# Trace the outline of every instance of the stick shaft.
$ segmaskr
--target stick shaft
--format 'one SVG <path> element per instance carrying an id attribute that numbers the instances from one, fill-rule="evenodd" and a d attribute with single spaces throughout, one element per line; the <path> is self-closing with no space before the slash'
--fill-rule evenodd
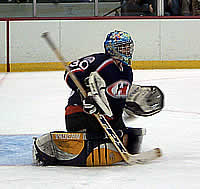
<path id="1" fill-rule="evenodd" d="M 60 60 L 65 67 L 65 68 L 69 74 L 70 77 L 78 88 L 83 96 L 86 97 L 87 95 L 86 91 L 84 89 L 77 78 L 76 77 L 71 71 L 69 67 L 65 61 L 64 58 L 58 50 L 54 44 L 52 40 L 51 40 L 48 32 L 46 32 L 42 34 L 42 37 L 46 40 L 48 44 L 54 52 L 59 60 Z"/>

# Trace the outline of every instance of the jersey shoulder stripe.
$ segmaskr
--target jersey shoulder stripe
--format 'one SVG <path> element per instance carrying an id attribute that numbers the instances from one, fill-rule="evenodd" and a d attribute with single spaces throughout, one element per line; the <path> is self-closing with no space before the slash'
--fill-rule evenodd
<path id="1" fill-rule="evenodd" d="M 78 68 L 76 69 L 69 71 L 72 73 L 80 72 L 83 72 L 84 70 L 80 68 Z M 68 79 L 69 73 L 68 71 L 67 74 L 65 76 L 65 81 L 69 80 Z"/>
<path id="2" fill-rule="evenodd" d="M 102 63 L 96 70 L 98 72 L 105 68 L 106 67 L 111 64 L 113 64 L 113 59 L 111 58 L 107 60 Z"/>

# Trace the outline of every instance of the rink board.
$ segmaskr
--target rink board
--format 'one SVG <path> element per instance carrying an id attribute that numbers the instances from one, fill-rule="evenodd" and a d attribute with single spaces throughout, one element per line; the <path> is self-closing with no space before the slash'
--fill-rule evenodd
<path id="1" fill-rule="evenodd" d="M 36 137 L 36 135 L 0 135 L 0 166 L 9 165 L 31 165 L 32 163 L 32 149 L 33 137 Z"/>

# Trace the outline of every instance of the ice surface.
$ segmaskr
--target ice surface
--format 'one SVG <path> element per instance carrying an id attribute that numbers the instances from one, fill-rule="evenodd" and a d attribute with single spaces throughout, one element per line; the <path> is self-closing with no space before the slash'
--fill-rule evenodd
<path id="1" fill-rule="evenodd" d="M 26 148 L 30 153 L 30 141 L 33 136 L 56 130 L 65 130 L 64 117 L 64 110 L 70 90 L 66 87 L 63 78 L 63 72 L 38 72 L 16 73 L 0 73 L 0 156 L 4 155 L 0 160 L 0 188 L 33 189 L 41 189 L 45 188 L 52 189 L 58 188 L 73 189 L 130 189 L 200 189 L 200 102 L 199 98 L 200 94 L 200 70 L 195 70 L 138 70 L 134 71 L 134 79 L 136 84 L 147 85 L 156 85 L 162 89 L 165 95 L 165 108 L 161 113 L 147 118 L 140 117 L 134 121 L 127 121 L 127 126 L 146 128 L 148 134 L 144 136 L 143 145 L 143 150 L 148 150 L 159 146 L 163 152 L 163 157 L 148 164 L 131 166 L 123 165 L 104 167 L 83 168 L 58 166 L 44 167 L 36 167 L 28 164 L 32 160 L 21 157 L 17 152 L 20 148 L 27 158 L 31 155 L 26 153 Z M 11 135 L 17 135 L 15 139 L 19 146 L 10 141 L 14 149 L 8 149 L 7 157 L 5 156 L 6 146 L 4 145 Z M 8 161 L 12 165 L 18 162 L 18 166 L 7 166 Z M 15 156 L 9 155 L 9 151 L 12 155 L 14 150 Z M 23 139 L 24 134 L 30 134 Z"/>

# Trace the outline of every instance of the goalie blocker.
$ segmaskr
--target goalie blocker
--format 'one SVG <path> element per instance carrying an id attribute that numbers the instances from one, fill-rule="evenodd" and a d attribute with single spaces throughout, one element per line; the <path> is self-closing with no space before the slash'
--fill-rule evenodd
<path id="1" fill-rule="evenodd" d="M 33 163 L 36 165 L 58 165 L 81 166 L 96 166 L 111 165 L 123 161 L 121 156 L 112 143 L 108 137 L 104 134 L 100 136 L 96 134 L 92 133 L 80 132 L 59 132 L 55 131 L 43 135 L 37 138 L 34 138 L 33 145 Z M 128 141 L 124 140 L 122 131 L 120 130 L 116 131 L 116 132 L 120 139 L 124 141 L 127 149 L 130 154 L 135 154 L 140 152 L 141 145 L 143 137 L 146 133 L 146 130 L 141 128 L 127 128 L 126 133 L 128 136 Z"/>

